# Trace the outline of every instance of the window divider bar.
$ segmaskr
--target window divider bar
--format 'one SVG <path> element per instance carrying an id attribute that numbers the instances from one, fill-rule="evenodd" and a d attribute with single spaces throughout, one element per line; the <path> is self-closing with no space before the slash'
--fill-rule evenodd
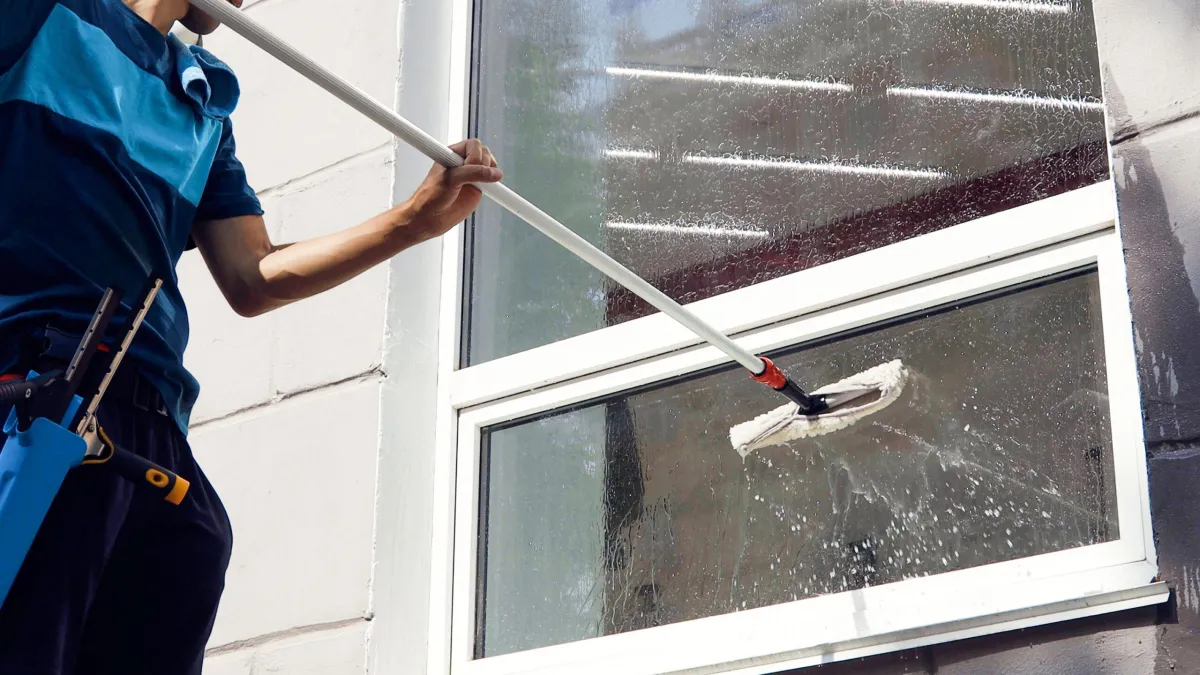
<path id="1" fill-rule="evenodd" d="M 772 280 L 687 305 L 689 309 L 727 334 L 739 334 L 778 322 L 817 312 L 1077 238 L 1112 226 L 1116 217 L 1111 180 L 1098 184 Z M 698 338 L 662 314 L 655 314 L 454 372 L 451 384 L 451 404 L 461 409 L 578 378 L 699 344 Z M 787 301 L 791 298 L 804 298 L 801 302 Z"/>
<path id="2" fill-rule="evenodd" d="M 792 345 L 809 342 L 936 307 L 1097 263 L 1103 241 L 1116 236 L 1110 228 L 1106 231 L 1095 232 L 973 268 L 913 283 L 901 289 L 882 293 L 753 329 L 734 336 L 756 351 L 769 352 Z M 463 418 L 487 420 L 481 424 L 493 424 L 602 397 L 616 391 L 625 391 L 720 366 L 727 361 L 716 350 L 701 344 L 616 365 L 602 371 L 551 383 L 530 391 L 518 392 L 459 410 Z"/>

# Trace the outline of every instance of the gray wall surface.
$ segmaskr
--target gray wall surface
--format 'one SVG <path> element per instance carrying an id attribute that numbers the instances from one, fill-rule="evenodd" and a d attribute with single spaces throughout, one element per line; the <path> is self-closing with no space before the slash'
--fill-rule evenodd
<path id="1" fill-rule="evenodd" d="M 914 673 L 965 675 L 1131 675 L 1200 674 L 1200 464 L 1200 0 L 1094 0 L 1113 151 L 1113 167 L 1134 321 L 1149 462 L 1152 514 L 1161 575 L 1174 589 L 1171 604 L 807 670 L 825 675 L 896 675 Z"/>

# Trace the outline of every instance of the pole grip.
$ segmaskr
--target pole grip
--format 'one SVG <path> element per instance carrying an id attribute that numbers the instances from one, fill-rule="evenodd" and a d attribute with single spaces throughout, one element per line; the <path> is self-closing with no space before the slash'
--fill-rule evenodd
<path id="1" fill-rule="evenodd" d="M 13 381 L 0 382 L 0 408 L 5 408 L 14 405 L 31 396 L 38 386 L 33 383 L 22 380 L 11 380 Z"/>
<path id="2" fill-rule="evenodd" d="M 190 482 L 171 471 L 134 453 L 120 449 L 105 438 L 104 443 L 105 450 L 100 457 L 84 459 L 84 465 L 104 466 L 114 471 L 119 475 L 135 483 L 140 483 L 161 493 L 165 501 L 175 505 L 181 504 L 190 487 Z"/>

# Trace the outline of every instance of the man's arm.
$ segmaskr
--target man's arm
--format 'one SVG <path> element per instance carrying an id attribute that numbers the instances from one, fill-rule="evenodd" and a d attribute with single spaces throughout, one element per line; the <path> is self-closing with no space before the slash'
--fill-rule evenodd
<path id="1" fill-rule="evenodd" d="M 244 216 L 221 220 L 199 221 L 193 226 L 192 235 L 217 284 L 232 308 L 242 316 L 255 316 L 336 287 L 415 244 L 440 236 L 471 214 L 479 205 L 482 193 L 470 184 L 496 182 L 502 177 L 489 150 L 475 139 L 451 147 L 466 160 L 463 166 L 450 170 L 435 166 L 412 197 L 396 207 L 352 228 L 297 243 L 278 245 L 271 243 L 262 216 Z"/>

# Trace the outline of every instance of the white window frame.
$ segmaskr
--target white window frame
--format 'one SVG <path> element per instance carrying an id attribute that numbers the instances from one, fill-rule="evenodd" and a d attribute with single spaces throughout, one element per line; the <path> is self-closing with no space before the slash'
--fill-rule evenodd
<path id="1" fill-rule="evenodd" d="M 443 238 L 429 629 L 428 672 L 452 675 L 515 675 L 519 673 L 768 673 L 1164 602 L 1169 591 L 1159 582 L 1151 527 L 1140 398 L 1124 262 L 1116 220 L 1115 189 L 1111 180 L 688 305 L 694 311 L 754 351 L 769 351 L 1092 264 L 1099 270 L 1120 540 L 825 596 L 478 660 L 474 659 L 480 433 L 487 426 L 654 383 L 728 362 L 727 358 L 660 314 L 645 317 L 459 370 L 464 238 L 459 227 Z M 451 0 L 449 142 L 467 135 L 473 0 Z"/>

